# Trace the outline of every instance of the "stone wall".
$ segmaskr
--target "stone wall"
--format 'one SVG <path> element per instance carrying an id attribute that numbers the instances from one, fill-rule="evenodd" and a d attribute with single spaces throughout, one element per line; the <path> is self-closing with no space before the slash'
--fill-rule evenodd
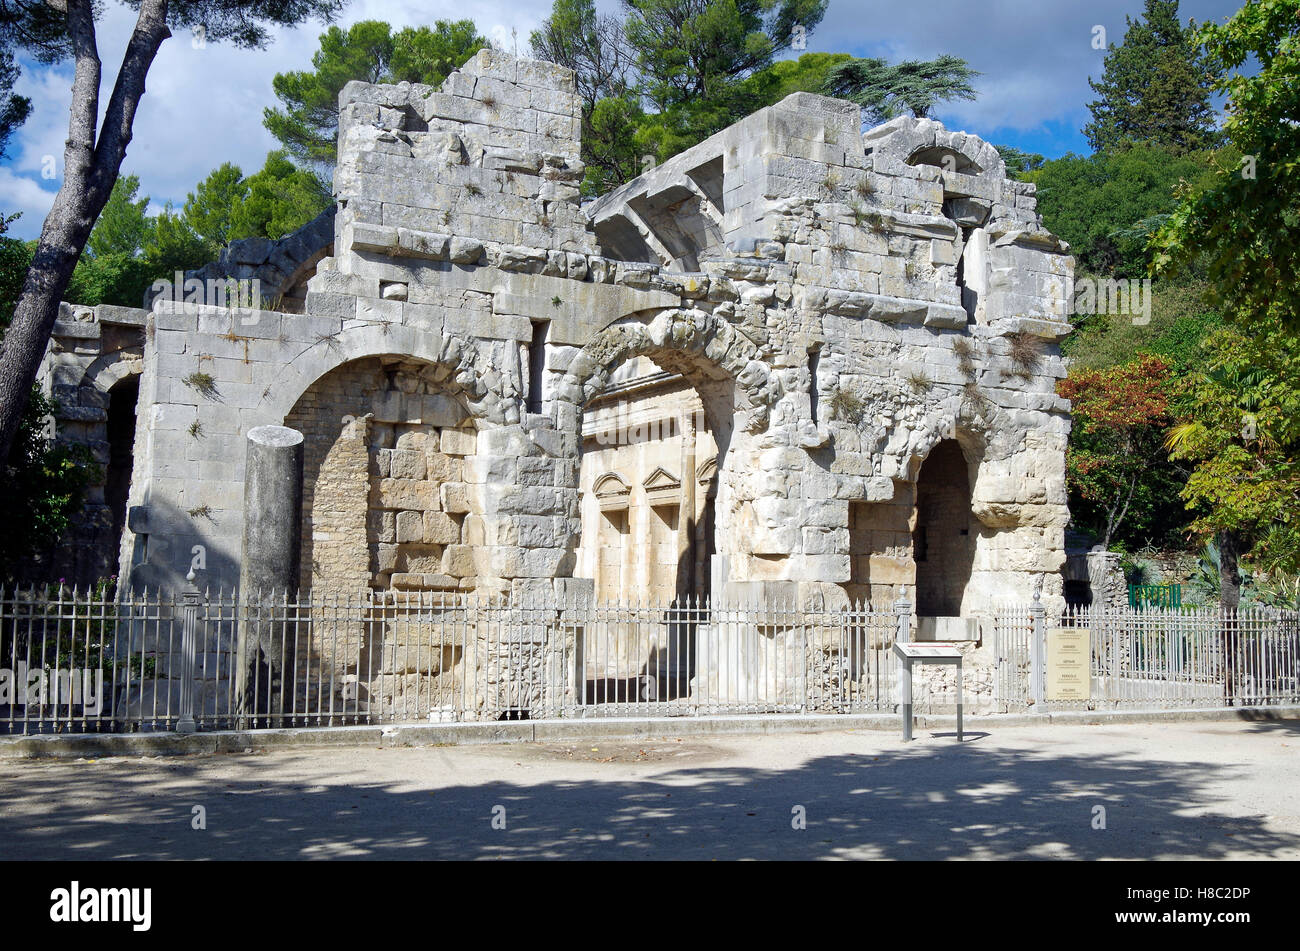
<path id="1" fill-rule="evenodd" d="M 54 428 L 59 444 L 82 448 L 93 469 L 84 507 L 60 542 L 31 566 L 31 580 L 59 580 L 82 588 L 117 574 L 119 546 L 126 515 L 126 497 L 131 478 L 138 384 L 143 368 L 143 329 L 146 311 L 108 305 L 85 307 L 62 303 L 36 382 L 55 402 Z"/>
<path id="2" fill-rule="evenodd" d="M 761 111 L 588 206 L 579 206 L 579 109 L 571 73 L 485 50 L 440 87 L 349 85 L 342 94 L 334 253 L 317 263 L 301 313 L 242 314 L 159 302 L 150 316 L 132 502 L 142 514 L 127 542 L 132 583 L 174 583 L 197 543 L 209 546 L 209 578 L 226 580 L 238 558 L 244 432 L 261 423 L 293 424 L 307 434 L 309 472 L 304 539 L 331 584 L 527 593 L 566 590 L 575 573 L 597 573 L 582 560 L 584 486 L 579 477 L 584 415 L 620 379 L 619 368 L 644 357 L 697 392 L 719 455 L 709 589 L 723 599 L 762 592 L 830 601 L 889 598 L 917 581 L 912 549 L 917 481 L 936 446 L 957 446 L 969 482 L 969 583 L 946 599 L 970 614 L 1028 596 L 1043 575 L 1047 601 L 1061 598 L 1068 404 L 1054 394 L 1074 262 L 1036 216 L 1033 187 L 1008 180 L 992 146 L 928 120 L 900 119 L 859 135 L 856 106 L 802 93 Z M 359 535 L 362 450 L 368 467 L 364 543 Z"/>

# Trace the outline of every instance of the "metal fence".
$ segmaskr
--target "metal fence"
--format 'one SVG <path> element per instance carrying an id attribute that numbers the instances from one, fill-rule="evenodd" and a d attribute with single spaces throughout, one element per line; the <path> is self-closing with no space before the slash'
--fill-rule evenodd
<path id="1" fill-rule="evenodd" d="M 0 592 L 0 733 L 218 729 L 599 716 L 689 716 L 716 713 L 839 712 L 893 709 L 894 667 L 889 651 L 899 623 L 897 609 L 809 610 L 786 606 L 529 602 L 424 592 L 304 593 L 297 597 L 240 597 L 236 594 L 146 592 L 110 598 L 61 589 L 49 592 Z"/>
<path id="2" fill-rule="evenodd" d="M 684 602 L 651 605 L 509 600 L 424 592 L 304 593 L 297 598 L 150 592 L 113 597 L 62 590 L 0 592 L 0 733 L 153 731 L 618 716 L 647 717 L 723 714 L 897 712 L 895 640 L 915 637 L 910 604 L 842 609 Z M 968 712 L 1300 703 L 1297 663 L 1300 626 L 1295 613 L 1072 610 L 1049 619 L 1041 604 L 1001 608 L 980 623 L 981 640 L 966 643 L 965 701 Z M 1084 701 L 1051 701 L 1046 695 L 1045 665 L 1052 628 L 1090 630 L 1090 694 Z M 956 702 L 951 668 L 920 670 L 913 692 L 917 713 L 950 713 Z"/>
<path id="3" fill-rule="evenodd" d="M 1215 608 L 1144 608 L 1138 611 L 1075 606 L 1049 617 L 1041 605 L 1005 608 L 997 612 L 998 692 L 1005 709 L 1160 709 L 1300 704 L 1300 613 L 1268 609 L 1231 612 Z M 1048 682 L 1049 656 L 1055 631 L 1087 630 L 1089 648 L 1086 698 L 1066 699 L 1053 695 Z"/>

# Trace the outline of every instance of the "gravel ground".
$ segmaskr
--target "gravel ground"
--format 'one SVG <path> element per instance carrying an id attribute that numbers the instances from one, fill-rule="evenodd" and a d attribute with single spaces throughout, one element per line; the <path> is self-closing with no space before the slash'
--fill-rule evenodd
<path id="1" fill-rule="evenodd" d="M 970 735 L 958 746 L 952 734 L 919 732 L 917 741 L 904 745 L 896 734 L 845 731 L 799 734 L 406 749 L 336 748 L 224 755 L 57 761 L 8 761 L 0 785 L 0 859 L 612 858 L 617 859 L 855 858 L 934 859 L 966 858 L 1175 859 L 1300 858 L 1300 721 L 1006 728 Z M 207 828 L 194 829 L 199 805 Z"/>

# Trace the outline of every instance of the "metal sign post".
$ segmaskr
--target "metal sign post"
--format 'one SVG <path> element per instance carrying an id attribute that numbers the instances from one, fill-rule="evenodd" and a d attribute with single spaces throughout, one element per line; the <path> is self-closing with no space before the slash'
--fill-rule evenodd
<path id="1" fill-rule="evenodd" d="M 892 645 L 900 664 L 900 697 L 903 715 L 903 740 L 908 741 L 912 740 L 913 722 L 912 674 L 913 663 L 930 664 L 951 664 L 956 666 L 957 719 L 957 738 L 960 743 L 963 738 L 962 671 L 962 653 L 955 644 L 933 642 L 925 643 L 896 642 Z"/>

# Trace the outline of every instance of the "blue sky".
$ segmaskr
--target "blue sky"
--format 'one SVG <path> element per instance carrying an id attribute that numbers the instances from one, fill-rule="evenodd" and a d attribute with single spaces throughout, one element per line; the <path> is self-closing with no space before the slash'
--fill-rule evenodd
<path id="1" fill-rule="evenodd" d="M 1088 119 L 1089 77 L 1100 78 L 1103 53 L 1092 46 L 1095 27 L 1104 27 L 1108 41 L 1121 41 L 1127 15 L 1137 17 L 1143 0 L 927 0 L 923 3 L 873 0 L 832 0 L 825 20 L 808 38 L 808 51 L 846 52 L 895 60 L 955 54 L 979 70 L 977 101 L 948 104 L 934 115 L 948 126 L 1049 157 L 1089 150 L 1080 130 Z M 224 161 L 235 161 L 247 175 L 259 169 L 275 142 L 262 126 L 262 108 L 276 104 L 270 85 L 275 72 L 307 68 L 322 26 L 312 22 L 293 30 L 280 30 L 267 50 L 246 52 L 217 44 L 198 49 L 189 36 L 177 35 L 164 43 L 151 72 L 122 172 L 138 174 L 155 211 L 168 199 L 179 206 L 196 183 Z M 72 72 L 68 64 L 48 68 L 23 61 L 24 72 L 16 91 L 33 99 L 34 113 L 14 138 L 0 167 L 0 213 L 24 212 L 10 233 L 23 238 L 35 237 L 53 199 L 66 136 Z M 340 21 L 344 26 L 362 19 L 382 19 L 398 26 L 469 17 L 503 48 L 526 52 L 528 35 L 550 11 L 549 0 L 353 0 Z M 106 81 L 100 100 L 105 102 L 135 16 L 123 3 L 109 0 L 98 34 Z M 1183 0 L 1180 15 L 1201 21 L 1224 19 L 1240 6 L 1229 0 Z M 599 7 L 615 12 L 618 0 L 600 0 Z M 53 156 L 55 178 L 42 176 Z"/>

